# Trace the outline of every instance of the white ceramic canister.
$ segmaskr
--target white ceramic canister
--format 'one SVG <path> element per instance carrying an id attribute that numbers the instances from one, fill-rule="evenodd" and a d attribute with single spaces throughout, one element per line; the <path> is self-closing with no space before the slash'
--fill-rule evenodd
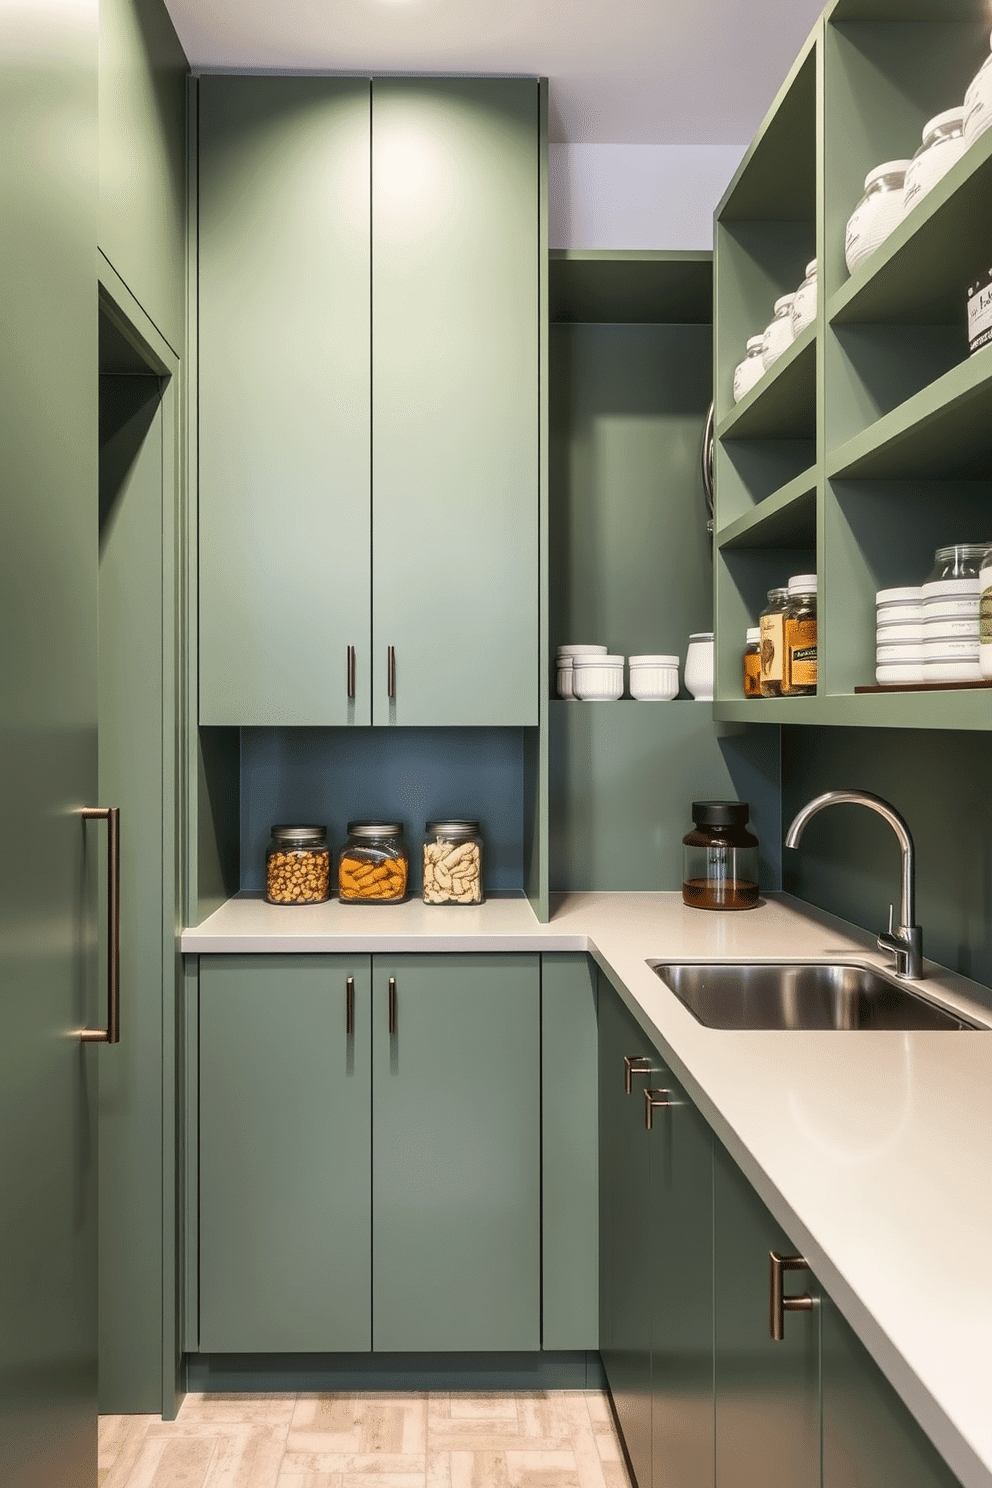
<path id="1" fill-rule="evenodd" d="M 966 145 L 962 129 L 964 112 L 961 106 L 943 112 L 927 122 L 923 132 L 923 143 L 910 163 L 905 176 L 903 199 L 903 215 L 908 214 L 927 194 L 964 154 Z"/>
<path id="2" fill-rule="evenodd" d="M 780 297 L 774 304 L 774 317 L 763 333 L 762 358 L 765 370 L 769 369 L 777 359 L 787 351 L 794 338 L 791 314 L 795 293 Z"/>
<path id="3" fill-rule="evenodd" d="M 696 700 L 712 700 L 714 692 L 714 632 L 696 633 L 690 635 L 683 675 L 686 688 Z"/>
<path id="4" fill-rule="evenodd" d="M 967 89 L 964 100 L 964 114 L 963 133 L 966 146 L 970 146 L 983 133 L 992 126 L 992 53 L 990 53 Z"/>
<path id="5" fill-rule="evenodd" d="M 927 599 L 923 605 L 923 614 L 925 623 L 963 619 L 974 619 L 976 614 L 975 593 L 969 593 L 961 596 L 938 596 Z"/>
<path id="6" fill-rule="evenodd" d="M 964 681 L 975 682 L 984 680 L 979 661 L 971 661 L 954 658 L 928 658 L 924 663 L 924 682 L 931 683 Z"/>
<path id="7" fill-rule="evenodd" d="M 876 644 L 876 663 L 881 664 L 915 664 L 921 666 L 925 660 L 925 650 L 922 643 L 902 643 L 898 644 Z"/>
<path id="8" fill-rule="evenodd" d="M 876 623 L 879 628 L 890 625 L 910 623 L 922 624 L 924 617 L 922 587 L 903 586 L 878 591 L 876 595 Z"/>
<path id="9" fill-rule="evenodd" d="M 575 644 L 564 644 L 557 647 L 557 656 L 561 658 L 579 655 L 606 655 L 609 648 L 605 645 Z"/>
<path id="10" fill-rule="evenodd" d="M 765 370 L 763 358 L 764 335 L 757 335 L 747 340 L 745 357 L 735 368 L 733 383 L 733 395 L 735 403 L 739 403 L 763 377 Z"/>
<path id="11" fill-rule="evenodd" d="M 628 658 L 629 678 L 629 688 L 632 698 L 639 700 L 673 700 L 679 691 L 679 657 L 674 655 L 633 655 Z"/>
<path id="12" fill-rule="evenodd" d="M 556 688 L 558 696 L 564 700 L 575 700 L 573 681 L 573 657 L 569 656 L 557 658 L 557 679 Z"/>
<path id="13" fill-rule="evenodd" d="M 980 582 L 981 586 L 979 616 L 980 668 L 984 678 L 992 679 L 992 550 L 980 574 Z"/>
<path id="14" fill-rule="evenodd" d="M 586 654 L 573 657 L 573 687 L 575 696 L 581 700 L 617 700 L 622 696 L 624 688 L 624 659 L 623 655 L 599 654 Z"/>
<path id="15" fill-rule="evenodd" d="M 980 646 L 979 639 L 977 635 L 967 638 L 932 640 L 923 640 L 923 660 L 968 661 L 978 663 Z"/>
<path id="16" fill-rule="evenodd" d="M 810 325 L 815 321 L 817 309 L 817 260 L 813 259 L 807 266 L 804 279 L 795 294 L 791 311 L 793 334 L 793 338 L 797 337 Z"/>
<path id="17" fill-rule="evenodd" d="M 894 160 L 875 167 L 865 178 L 865 191 L 847 224 L 845 243 L 845 256 L 848 269 L 852 273 L 877 250 L 902 219 L 904 181 L 910 160 Z"/>
<path id="18" fill-rule="evenodd" d="M 878 625 L 876 631 L 876 641 L 877 645 L 907 644 L 922 645 L 924 638 L 925 627 L 923 622 L 920 620 L 907 623 L 897 624 Z"/>
<path id="19" fill-rule="evenodd" d="M 876 666 L 876 683 L 881 686 L 894 686 L 901 685 L 905 686 L 922 684 L 925 680 L 924 667 L 922 663 L 896 664 L 880 664 Z"/>
<path id="20" fill-rule="evenodd" d="M 959 640 L 968 640 L 977 641 L 980 634 L 980 624 L 979 613 L 972 617 L 951 619 L 934 619 L 926 621 L 922 629 L 922 640 L 928 642 Z"/>

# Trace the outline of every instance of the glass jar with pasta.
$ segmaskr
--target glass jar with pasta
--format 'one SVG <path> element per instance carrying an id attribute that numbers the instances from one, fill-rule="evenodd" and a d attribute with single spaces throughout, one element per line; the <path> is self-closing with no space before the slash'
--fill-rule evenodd
<path id="1" fill-rule="evenodd" d="M 393 903 L 402 901 L 406 895 L 409 870 L 409 858 L 400 823 L 348 822 L 348 841 L 338 856 L 338 895 L 342 902 Z"/>

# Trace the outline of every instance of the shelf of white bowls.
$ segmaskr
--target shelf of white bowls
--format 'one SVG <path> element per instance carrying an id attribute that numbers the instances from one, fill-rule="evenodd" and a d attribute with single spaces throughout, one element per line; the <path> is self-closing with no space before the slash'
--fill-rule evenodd
<path id="1" fill-rule="evenodd" d="M 934 572 L 922 587 L 894 587 L 876 593 L 876 683 L 886 687 L 980 683 L 992 677 L 992 550 L 979 545 L 958 545 L 937 551 Z"/>
<path id="2" fill-rule="evenodd" d="M 622 655 L 610 654 L 605 646 L 568 645 L 559 647 L 556 662 L 558 696 L 567 701 L 616 701 L 623 697 L 625 681 L 625 659 L 628 670 L 630 695 L 634 701 L 672 701 L 678 696 L 680 657 L 670 654 L 631 655 L 627 660 Z M 713 632 L 690 635 L 685 666 L 685 686 L 697 700 L 713 699 Z"/>

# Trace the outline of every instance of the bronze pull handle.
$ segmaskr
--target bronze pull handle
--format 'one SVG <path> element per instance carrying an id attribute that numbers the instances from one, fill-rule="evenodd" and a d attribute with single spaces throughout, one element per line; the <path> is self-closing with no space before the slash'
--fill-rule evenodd
<path id="1" fill-rule="evenodd" d="M 388 1023 L 390 1036 L 395 1036 L 397 1025 L 397 1001 L 396 980 L 393 976 L 388 979 Z"/>
<path id="2" fill-rule="evenodd" d="M 356 654 L 354 646 L 350 645 L 347 648 L 347 696 L 349 700 L 354 700 L 356 693 Z"/>
<path id="3" fill-rule="evenodd" d="M 387 649 L 387 695 L 390 700 L 394 700 L 396 695 L 396 670 L 395 647 L 391 645 Z"/>
<path id="4" fill-rule="evenodd" d="M 355 986 L 354 977 L 348 977 L 346 983 L 346 1034 L 349 1038 L 354 1035 Z"/>
<path id="5" fill-rule="evenodd" d="M 84 1029 L 79 1032 L 80 1041 L 118 1044 L 120 1037 L 120 955 L 121 935 L 120 912 L 120 811 L 118 807 L 98 808 L 86 808 L 80 810 L 83 820 L 102 820 L 108 823 L 108 886 L 107 890 L 108 910 L 108 926 L 107 1029 Z"/>
<path id="6" fill-rule="evenodd" d="M 772 1339 L 777 1342 L 784 1341 L 785 1311 L 811 1311 L 814 1306 L 814 1298 L 808 1293 L 787 1297 L 784 1292 L 784 1276 L 787 1271 L 809 1270 L 808 1263 L 801 1255 L 785 1256 L 771 1250 L 769 1254 L 770 1264 L 770 1331 Z"/>
<path id="7" fill-rule="evenodd" d="M 645 1103 L 645 1128 L 650 1132 L 653 1128 L 653 1110 L 660 1108 L 667 1108 L 672 1106 L 676 1103 L 671 1099 L 671 1092 L 663 1089 L 645 1089 L 644 1095 Z"/>
<path id="8" fill-rule="evenodd" d="M 632 1095 L 634 1073 L 649 1073 L 651 1068 L 650 1060 L 646 1056 L 626 1055 L 624 1059 L 624 1093 L 628 1096 Z"/>

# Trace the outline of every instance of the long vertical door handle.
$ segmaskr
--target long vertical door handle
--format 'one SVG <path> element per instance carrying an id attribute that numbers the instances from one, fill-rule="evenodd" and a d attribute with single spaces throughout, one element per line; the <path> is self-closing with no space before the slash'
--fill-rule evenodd
<path id="1" fill-rule="evenodd" d="M 347 696 L 349 700 L 354 700 L 356 693 L 356 654 L 354 646 L 350 645 L 347 648 Z"/>
<path id="2" fill-rule="evenodd" d="M 396 695 L 396 672 L 395 647 L 391 645 L 387 649 L 387 695 L 390 700 L 394 700 Z"/>
<path id="3" fill-rule="evenodd" d="M 107 891 L 108 913 L 107 978 L 107 1029 L 82 1029 L 79 1034 L 81 1041 L 117 1044 L 120 1037 L 120 955 L 121 933 L 120 910 L 120 811 L 118 807 L 98 808 L 82 808 L 81 815 L 84 820 L 102 820 L 108 822 L 108 882 Z"/>
<path id="4" fill-rule="evenodd" d="M 396 980 L 393 976 L 388 979 L 388 1024 L 390 1036 L 395 1036 L 397 1023 L 397 1001 Z"/>
<path id="5" fill-rule="evenodd" d="M 346 983 L 346 1034 L 349 1038 L 354 1034 L 355 990 L 354 977 L 348 977 Z"/>
<path id="6" fill-rule="evenodd" d="M 814 1306 L 814 1298 L 808 1293 L 796 1296 L 786 1296 L 784 1292 L 784 1275 L 786 1271 L 809 1270 L 808 1264 L 804 1257 L 797 1255 L 787 1256 L 771 1251 L 769 1255 L 770 1265 L 770 1331 L 773 1341 L 779 1342 L 784 1341 L 785 1311 L 811 1311 Z"/>

